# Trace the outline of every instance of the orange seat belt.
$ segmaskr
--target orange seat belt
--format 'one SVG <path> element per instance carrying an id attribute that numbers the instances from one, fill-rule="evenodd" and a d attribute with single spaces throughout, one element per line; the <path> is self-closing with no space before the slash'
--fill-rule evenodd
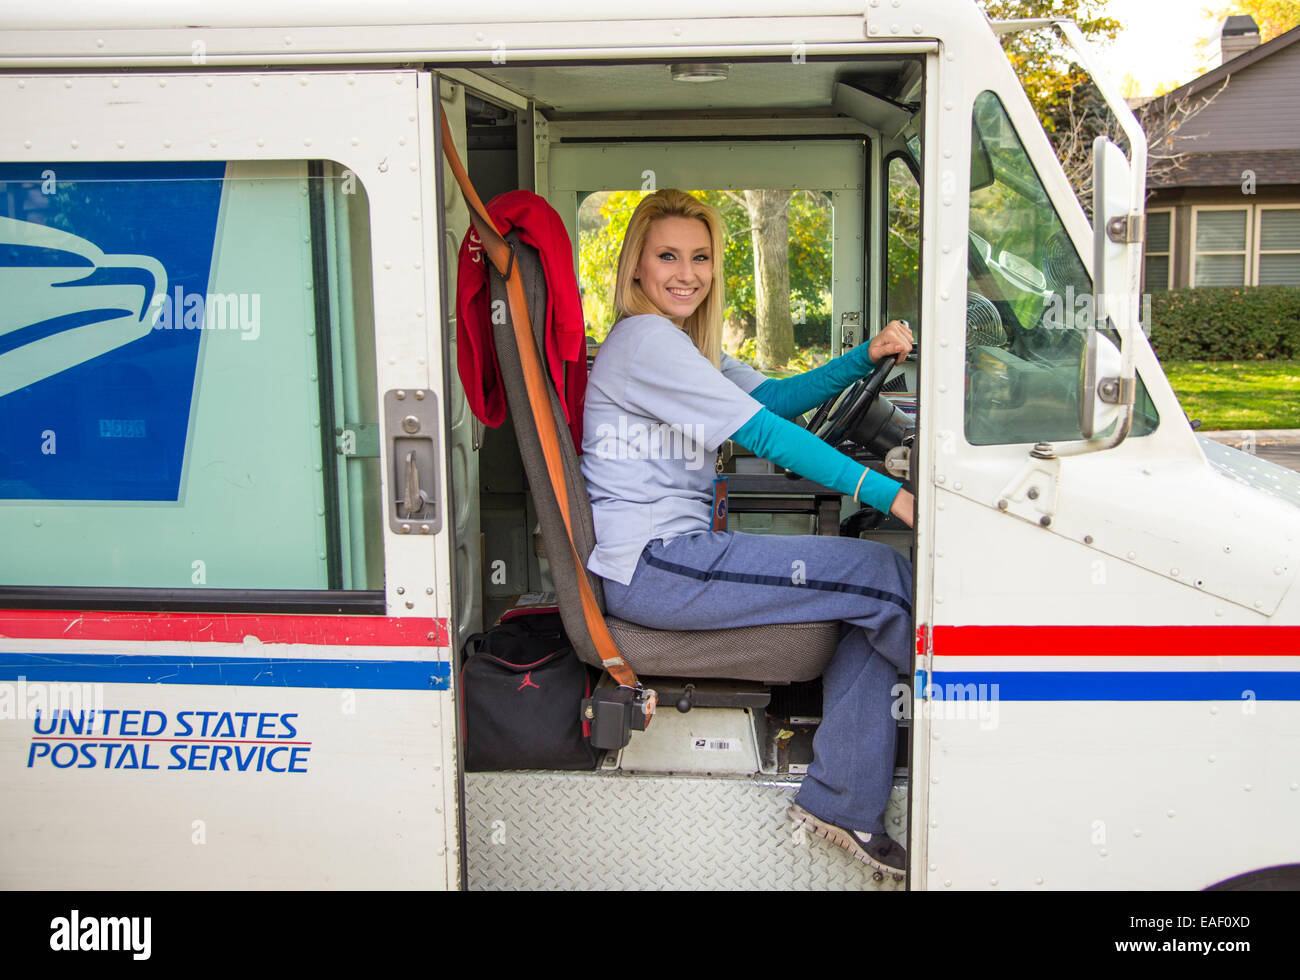
<path id="1" fill-rule="evenodd" d="M 493 266 L 506 280 L 508 301 L 530 406 L 535 420 L 551 485 L 559 506 L 576 571 L 582 607 L 588 630 L 604 667 L 621 687 L 640 688 L 636 674 L 621 656 L 609 632 L 590 585 L 584 565 L 574 544 L 566 483 L 563 471 L 558 436 L 550 404 L 547 385 L 529 316 L 518 267 L 512 261 L 511 248 L 497 229 L 472 185 L 456 151 L 446 117 L 439 106 L 443 150 L 471 213 L 471 220 Z M 646 720 L 653 714 L 655 703 L 653 692 L 648 692 Z"/>

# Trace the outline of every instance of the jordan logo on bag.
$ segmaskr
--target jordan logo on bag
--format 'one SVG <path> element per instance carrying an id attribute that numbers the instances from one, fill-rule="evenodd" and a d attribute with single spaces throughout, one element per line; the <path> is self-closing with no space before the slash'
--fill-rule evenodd
<path id="1" fill-rule="evenodd" d="M 531 670 L 525 676 L 523 682 L 517 689 L 517 691 L 523 690 L 526 687 L 532 687 L 540 690 L 540 686 L 531 681 Z"/>

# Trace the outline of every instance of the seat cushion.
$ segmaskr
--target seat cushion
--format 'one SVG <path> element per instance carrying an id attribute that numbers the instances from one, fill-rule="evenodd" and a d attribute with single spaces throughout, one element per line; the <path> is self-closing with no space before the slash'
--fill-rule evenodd
<path id="1" fill-rule="evenodd" d="M 835 650 L 840 634 L 840 622 L 777 624 L 718 630 L 686 631 L 657 630 L 607 616 L 606 620 L 612 637 L 625 659 L 639 675 L 718 678 L 780 683 L 812 680 L 821 675 Z"/>

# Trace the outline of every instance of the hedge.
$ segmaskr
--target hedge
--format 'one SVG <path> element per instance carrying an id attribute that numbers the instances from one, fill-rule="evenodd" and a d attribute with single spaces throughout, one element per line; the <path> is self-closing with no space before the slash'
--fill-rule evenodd
<path id="1" fill-rule="evenodd" d="M 1265 287 L 1204 287 L 1157 292 L 1151 295 L 1151 343 L 1159 358 L 1177 360 L 1230 360 L 1292 358 L 1300 356 L 1300 287 L 1269 286 Z"/>

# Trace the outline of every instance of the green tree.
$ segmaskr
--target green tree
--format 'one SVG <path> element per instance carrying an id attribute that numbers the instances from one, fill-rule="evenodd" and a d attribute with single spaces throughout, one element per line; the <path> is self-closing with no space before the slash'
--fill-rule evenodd
<path id="1" fill-rule="evenodd" d="M 826 346 L 830 338 L 831 296 L 829 286 L 832 280 L 832 208 L 829 194 L 819 191 L 797 191 L 791 196 L 789 228 L 790 301 L 794 314 L 795 347 Z"/>
<path id="2" fill-rule="evenodd" d="M 1031 101 L 1080 199 L 1090 198 L 1090 149 L 1094 136 L 1115 133 L 1115 118 L 1086 72 L 1074 62 L 1059 33 L 1053 30 L 1029 30 L 1001 36 L 1001 45 Z M 1095 43 L 1114 40 L 1123 25 L 1105 14 L 1107 0 L 979 0 L 990 19 L 1065 18 L 1075 21 L 1084 37 Z"/>
<path id="3" fill-rule="evenodd" d="M 579 210 L 579 281 L 587 333 L 598 340 L 603 340 L 614 322 L 613 293 L 618 256 L 631 214 L 645 193 L 637 190 L 592 193 Z"/>
<path id="4" fill-rule="evenodd" d="M 1069 72 L 1071 61 L 1056 31 L 1038 30 L 1008 34 L 1001 37 L 1002 47 L 1046 127 L 1052 122 L 1046 107 L 1059 100 L 1062 92 L 1072 84 Z M 1106 0 L 979 0 L 989 19 L 1002 20 L 1037 18 L 1062 18 L 1074 20 L 1084 37 L 1094 42 L 1114 41 L 1122 27 L 1120 22 L 1105 15 Z"/>
<path id="5" fill-rule="evenodd" d="M 754 326 L 755 360 L 764 368 L 782 368 L 795 362 L 797 347 L 827 339 L 829 332 L 828 284 L 831 274 L 830 249 L 830 204 L 828 196 L 819 192 L 764 189 L 705 193 L 706 199 L 721 210 L 728 222 L 727 269 L 744 268 L 747 275 L 735 284 L 738 295 L 733 295 L 732 273 L 728 272 L 729 323 Z M 821 326 L 824 308 L 824 329 L 815 337 L 809 337 L 810 316 L 816 326 Z M 747 231 L 751 248 L 744 255 L 739 238 Z M 735 206 L 726 208 L 719 198 Z"/>
<path id="6" fill-rule="evenodd" d="M 914 326 L 919 325 L 920 199 L 919 185 L 902 159 L 896 156 L 890 163 L 888 173 L 888 197 L 886 259 L 886 284 L 885 309 L 886 319 L 906 319 Z"/>
<path id="7" fill-rule="evenodd" d="M 755 263 L 755 306 L 757 326 L 757 354 L 759 363 L 765 365 L 783 365 L 794 356 L 793 317 L 790 300 L 789 261 L 789 205 L 792 191 L 779 189 L 743 190 L 743 197 L 750 222 L 750 231 Z"/>
<path id="8" fill-rule="evenodd" d="M 760 215 L 751 209 L 750 199 L 763 200 L 755 191 L 693 190 L 694 195 L 717 209 L 724 220 L 726 245 L 723 261 L 726 297 L 724 341 L 728 351 L 772 370 L 804 370 L 824 357 L 830 330 L 831 226 L 830 198 L 817 191 L 781 191 L 766 196 L 781 199 Z M 579 212 L 579 280 L 588 334 L 602 340 L 615 320 L 612 293 L 618 257 L 631 214 L 646 191 L 613 191 L 589 195 Z M 756 269 L 763 269 L 770 280 L 760 289 Z M 761 220 L 771 222 L 765 234 L 755 234 Z M 756 247 L 763 252 L 755 263 Z"/>

